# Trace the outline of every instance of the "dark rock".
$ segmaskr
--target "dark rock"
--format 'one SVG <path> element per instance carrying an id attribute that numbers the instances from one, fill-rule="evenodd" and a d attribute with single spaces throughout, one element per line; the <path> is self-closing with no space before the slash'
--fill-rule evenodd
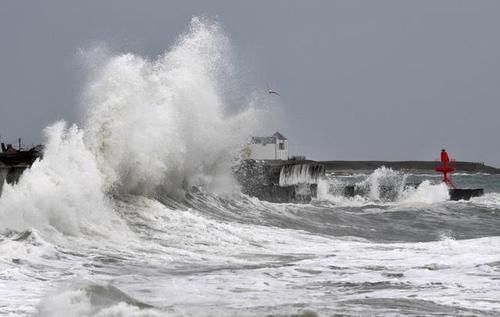
<path id="1" fill-rule="evenodd" d="M 450 189 L 449 191 L 451 201 L 452 200 L 456 200 L 454 201 L 461 200 L 469 200 L 473 197 L 478 197 L 483 195 L 485 191 L 481 188 L 482 189 Z"/>

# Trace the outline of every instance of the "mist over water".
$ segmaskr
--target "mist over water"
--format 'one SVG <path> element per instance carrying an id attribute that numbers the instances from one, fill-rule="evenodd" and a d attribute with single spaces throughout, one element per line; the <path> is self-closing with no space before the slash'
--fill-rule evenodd
<path id="1" fill-rule="evenodd" d="M 9 228 L 21 229 L 23 221 L 36 226 L 42 222 L 47 222 L 58 230 L 75 233 L 84 222 L 95 213 L 103 217 L 110 211 L 109 195 L 113 194 L 172 195 L 177 198 L 183 197 L 184 191 L 194 186 L 201 186 L 212 192 L 229 193 L 238 190 L 231 173 L 231 168 L 239 158 L 239 151 L 246 142 L 258 118 L 258 111 L 248 107 L 243 111 L 231 116 L 226 114 L 227 106 L 221 93 L 225 75 L 230 71 L 228 63 L 230 49 L 228 40 L 217 24 L 194 18 L 189 29 L 170 50 L 152 61 L 130 54 L 109 57 L 93 75 L 84 92 L 85 119 L 82 128 L 59 121 L 45 130 L 46 146 L 43 160 L 36 162 L 31 170 L 27 171 L 17 186 L 6 185 L 0 201 L 4 218 L 15 217 L 16 224 L 10 225 L 8 219 L 1 223 Z M 21 205 L 27 214 L 18 211 Z"/>
<path id="2" fill-rule="evenodd" d="M 180 38 L 173 48 L 152 61 L 130 54 L 110 58 L 87 87 L 84 102 L 88 109 L 85 126 L 87 145 L 95 151 L 97 162 L 104 173 L 106 186 L 116 186 L 119 191 L 148 194 L 160 189 L 172 193 L 196 185 L 208 186 L 212 190 L 226 190 L 234 187 L 229 174 L 233 160 L 238 158 L 240 148 L 247 140 L 258 119 L 255 109 L 248 108 L 233 116 L 226 115 L 228 106 L 222 94 L 227 75 L 231 72 L 229 41 L 218 25 L 195 18 L 191 24 L 190 30 Z"/>
<path id="3" fill-rule="evenodd" d="M 43 159 L 35 162 L 32 167 L 24 172 L 18 184 L 14 185 L 4 184 L 2 194 L 0 198 L 0 228 L 4 231 L 13 230 L 20 231 L 35 228 L 40 230 L 55 231 L 66 234 L 77 234 L 83 230 L 103 234 L 108 230 L 103 230 L 106 225 L 111 226 L 111 213 L 110 202 L 105 193 L 102 174 L 97 165 L 94 155 L 85 144 L 83 138 L 84 132 L 74 125 L 68 128 L 64 122 L 58 122 L 44 130 L 47 139 L 46 148 Z"/>
<path id="4" fill-rule="evenodd" d="M 86 115 L 80 127 L 59 121 L 45 129 L 46 146 L 43 159 L 36 161 L 15 185 L 4 185 L 0 200 L 0 313 L 18 316 L 279 316 L 380 315 L 456 315 L 493 316 L 500 312 L 499 290 L 500 176 L 458 174 L 454 180 L 463 187 L 485 187 L 486 195 L 467 202 L 450 202 L 447 187 L 439 182 L 439 176 L 404 173 L 384 168 L 348 176 L 331 173 L 320 180 L 317 199 L 308 204 L 272 204 L 241 194 L 230 169 L 238 163 L 241 147 L 264 119 L 261 110 L 248 106 L 230 104 L 225 87 L 235 72 L 230 41 L 217 23 L 194 17 L 189 28 L 171 48 L 153 60 L 132 54 L 102 55 L 83 91 L 82 102 Z M 346 184 L 358 184 L 368 195 L 346 198 L 340 194 Z M 309 175 L 302 170 L 291 170 L 281 181 L 291 183 Z"/>

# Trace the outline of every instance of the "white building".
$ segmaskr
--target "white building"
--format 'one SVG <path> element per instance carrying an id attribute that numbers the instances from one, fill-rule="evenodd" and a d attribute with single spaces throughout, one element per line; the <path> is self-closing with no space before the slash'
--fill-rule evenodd
<path id="1" fill-rule="evenodd" d="M 269 137 L 252 137 L 249 145 L 246 150 L 246 156 L 251 159 L 262 160 L 288 160 L 288 140 L 281 133 L 277 132 Z"/>

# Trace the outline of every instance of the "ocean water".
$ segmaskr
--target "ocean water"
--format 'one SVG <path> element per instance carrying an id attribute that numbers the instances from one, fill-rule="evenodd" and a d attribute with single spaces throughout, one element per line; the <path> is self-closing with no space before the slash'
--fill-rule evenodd
<path id="1" fill-rule="evenodd" d="M 17 185 L 5 185 L 0 198 L 0 314 L 11 316 L 415 316 L 499 316 L 500 309 L 500 176 L 483 174 L 456 174 L 453 180 L 462 188 L 484 187 L 486 194 L 470 201 L 449 202 L 447 189 L 435 174 L 410 174 L 383 168 L 346 175 L 330 172 L 320 181 L 318 197 L 309 204 L 273 204 L 243 195 L 232 177 L 231 167 L 237 164 L 240 146 L 258 125 L 261 114 L 252 101 L 234 111 L 224 95 L 232 72 L 230 42 L 216 23 L 195 18 L 190 27 L 170 49 L 153 61 L 131 54 L 114 56 L 99 53 L 82 98 L 85 116 L 79 126 L 58 122 L 47 128 L 44 158 L 25 171 Z M 363 197 L 346 198 L 339 194 L 343 185 L 356 183 L 366 187 L 368 193 Z M 394 189 L 389 193 L 380 190 L 387 184 Z M 417 188 L 404 186 L 419 183 Z"/>

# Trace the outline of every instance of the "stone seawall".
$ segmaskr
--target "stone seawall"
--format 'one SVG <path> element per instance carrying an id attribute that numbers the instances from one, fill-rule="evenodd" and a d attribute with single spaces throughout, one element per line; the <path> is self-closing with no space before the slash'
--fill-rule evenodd
<path id="1" fill-rule="evenodd" d="M 324 175 L 324 168 L 322 165 L 312 162 L 276 161 L 266 161 L 246 160 L 234 169 L 234 173 L 242 188 L 243 193 L 263 200 L 278 203 L 309 203 L 317 194 L 317 180 Z"/>

